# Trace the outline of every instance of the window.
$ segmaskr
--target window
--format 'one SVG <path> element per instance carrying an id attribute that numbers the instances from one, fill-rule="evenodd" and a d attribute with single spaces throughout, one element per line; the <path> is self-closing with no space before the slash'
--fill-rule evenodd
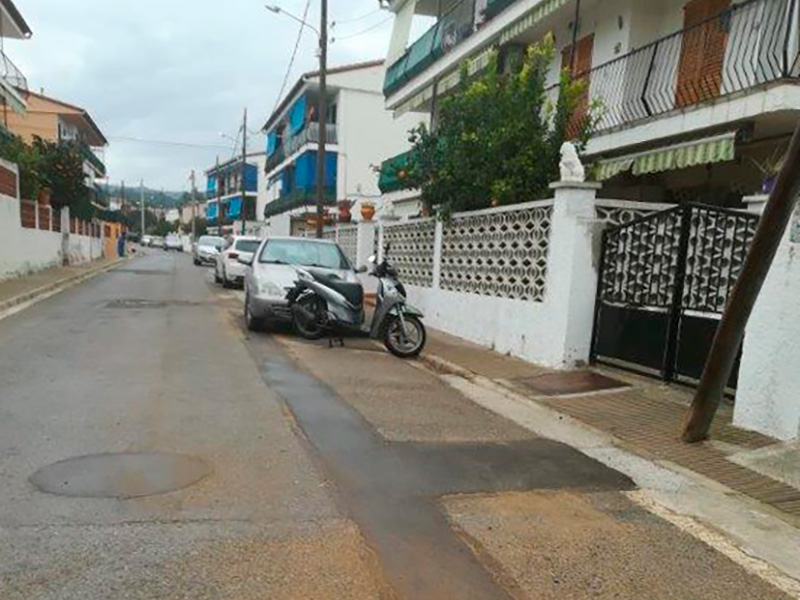
<path id="1" fill-rule="evenodd" d="M 253 253 L 257 250 L 261 242 L 260 240 L 240 239 L 235 243 L 235 249 L 242 252 Z"/>
<path id="2" fill-rule="evenodd" d="M 344 255 L 336 244 L 297 239 L 287 239 L 285 240 L 271 240 L 266 243 L 259 258 L 259 262 L 270 264 L 284 264 L 335 269 L 349 269 L 350 265 Z"/>

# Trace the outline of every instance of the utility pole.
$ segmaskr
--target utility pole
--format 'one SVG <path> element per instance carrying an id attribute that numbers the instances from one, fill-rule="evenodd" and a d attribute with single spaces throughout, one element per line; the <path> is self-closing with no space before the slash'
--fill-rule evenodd
<path id="1" fill-rule="evenodd" d="M 123 179 L 121 182 L 121 193 L 120 191 L 121 197 L 121 204 L 124 208 L 126 205 L 126 200 L 125 183 Z"/>
<path id="2" fill-rule="evenodd" d="M 246 235 L 246 219 L 247 213 L 245 177 L 247 152 L 247 108 L 244 109 L 242 132 L 242 147 L 241 166 L 240 189 L 242 198 L 241 199 L 241 235 Z"/>
<path id="3" fill-rule="evenodd" d="M 219 155 L 217 155 L 216 159 L 214 175 L 216 179 L 216 195 L 218 232 L 221 234 L 222 232 L 222 214 L 220 210 L 221 209 L 222 181 L 219 174 Z"/>
<path id="4" fill-rule="evenodd" d="M 140 195 L 141 217 L 141 235 L 144 236 L 145 234 L 145 223 L 146 225 L 145 216 L 145 207 L 144 190 L 143 179 L 140 179 Z"/>
<path id="5" fill-rule="evenodd" d="M 196 180 L 195 171 L 196 170 L 192 169 L 190 178 L 191 182 L 191 202 L 192 206 L 191 215 L 191 231 L 192 241 L 195 241 L 196 237 L 196 210 L 197 206 L 196 193 Z"/>
<path id="6" fill-rule="evenodd" d="M 694 443 L 706 439 L 743 340 L 746 325 L 791 218 L 800 190 L 800 179 L 796 178 L 800 170 L 800 123 L 793 135 L 780 175 L 766 205 L 740 275 L 734 287 L 715 335 L 682 437 L 685 442 Z"/>
<path id="7" fill-rule="evenodd" d="M 318 118 L 319 133 L 318 137 L 317 170 L 316 238 L 323 238 L 323 209 L 325 197 L 326 128 L 327 122 L 327 83 L 326 79 L 327 73 L 327 0 L 321 0 L 321 8 L 319 40 L 319 63 L 320 67 L 319 84 Z"/>

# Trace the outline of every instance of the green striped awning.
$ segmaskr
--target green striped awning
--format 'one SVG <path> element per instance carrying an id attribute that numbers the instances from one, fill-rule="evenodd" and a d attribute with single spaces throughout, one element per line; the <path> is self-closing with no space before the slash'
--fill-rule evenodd
<path id="1" fill-rule="evenodd" d="M 502 45 L 513 39 L 530 28 L 571 0 L 544 0 L 532 8 L 523 15 L 506 27 L 500 34 L 499 43 Z"/>
<path id="2" fill-rule="evenodd" d="M 635 176 L 661 172 L 729 161 L 735 159 L 735 131 L 721 135 L 683 143 L 646 152 L 600 161 L 597 168 L 597 181 L 604 181 L 612 178 L 630 169 Z"/>
<path id="3" fill-rule="evenodd" d="M 403 114 L 418 109 L 426 104 L 433 96 L 433 85 L 429 85 L 397 107 L 394 112 L 395 118 Z M 470 76 L 474 75 L 484 70 L 488 66 L 492 52 L 496 51 L 493 45 L 485 48 L 477 54 L 468 59 L 467 71 Z M 440 77 L 438 81 L 436 91 L 438 97 L 458 85 L 460 78 L 460 69 L 457 68 Z"/>

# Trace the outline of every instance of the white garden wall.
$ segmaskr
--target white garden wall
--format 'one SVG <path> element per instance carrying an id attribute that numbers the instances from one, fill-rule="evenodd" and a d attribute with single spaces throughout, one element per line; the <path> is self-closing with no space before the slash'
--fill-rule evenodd
<path id="1" fill-rule="evenodd" d="M 51 230 L 59 228 L 57 223 L 52 223 L 49 230 L 40 228 L 37 215 L 36 227 L 22 227 L 21 202 L 18 197 L 0 194 L 0 280 L 23 275 L 64 264 L 64 252 L 66 251 L 69 264 L 77 264 L 101 258 L 103 254 L 102 238 L 95 238 L 88 236 L 69 233 L 68 209 L 64 209 L 60 217 L 61 232 Z M 0 167 L 18 177 L 18 170 L 16 165 L 0 159 Z M 23 201 L 38 214 L 38 206 L 28 201 Z M 50 207 L 45 207 L 44 211 L 50 214 Z"/>

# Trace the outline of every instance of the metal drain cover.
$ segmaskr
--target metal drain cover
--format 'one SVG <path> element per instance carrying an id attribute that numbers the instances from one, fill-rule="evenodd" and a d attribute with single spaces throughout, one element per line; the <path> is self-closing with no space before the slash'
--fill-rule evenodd
<path id="1" fill-rule="evenodd" d="M 196 483 L 212 471 L 202 459 L 186 455 L 165 453 L 114 453 L 82 456 L 68 459 L 43 467 L 30 477 L 30 481 L 41 491 L 64 496 L 126 498 L 142 497 L 181 489 Z"/>

